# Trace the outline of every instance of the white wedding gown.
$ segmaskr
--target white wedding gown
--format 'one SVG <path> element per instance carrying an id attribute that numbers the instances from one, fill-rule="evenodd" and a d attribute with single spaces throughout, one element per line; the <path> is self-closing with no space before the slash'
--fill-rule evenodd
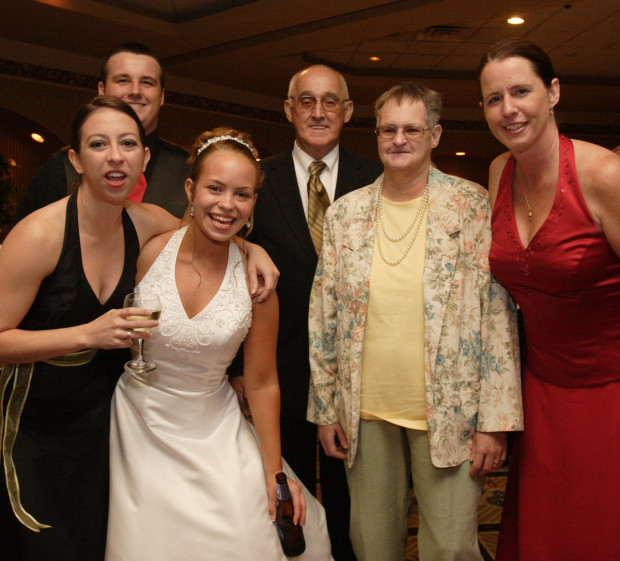
<path id="1" fill-rule="evenodd" d="M 286 561 L 277 533 L 268 513 L 265 474 L 259 445 L 254 431 L 241 412 L 235 393 L 226 379 L 225 372 L 251 324 L 251 307 L 242 260 L 237 246 L 231 242 L 227 270 L 221 287 L 211 302 L 193 318 L 187 317 L 175 284 L 175 265 L 185 228 L 173 236 L 137 288 L 139 292 L 158 293 L 162 304 L 161 322 L 145 345 L 145 355 L 157 362 L 157 370 L 142 376 L 125 371 L 116 388 L 113 400 L 110 448 L 111 484 L 106 561 Z M 307 505 L 307 519 L 304 531 L 307 545 L 306 552 L 296 559 L 307 561 L 329 561 L 331 557 L 323 507 L 304 489 Z M 289 477 L 296 477 L 286 465 Z"/>

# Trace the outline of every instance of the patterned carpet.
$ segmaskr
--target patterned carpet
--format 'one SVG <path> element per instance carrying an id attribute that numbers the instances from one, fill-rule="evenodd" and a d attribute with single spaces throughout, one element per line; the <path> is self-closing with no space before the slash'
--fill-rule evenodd
<path id="1" fill-rule="evenodd" d="M 484 561 L 493 561 L 495 557 L 505 489 L 508 467 L 503 467 L 491 473 L 487 478 L 479 509 L 479 522 L 478 531 L 479 543 Z M 418 561 L 417 537 L 418 523 L 417 505 L 414 498 L 414 507 L 409 518 L 408 529 L 409 534 L 407 546 L 407 561 Z"/>

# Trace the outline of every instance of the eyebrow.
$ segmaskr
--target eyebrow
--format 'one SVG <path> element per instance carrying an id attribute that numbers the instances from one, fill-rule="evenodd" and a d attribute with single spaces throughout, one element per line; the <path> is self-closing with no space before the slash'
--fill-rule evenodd
<path id="1" fill-rule="evenodd" d="M 309 96 L 316 97 L 314 93 L 310 91 L 304 91 L 297 95 L 299 95 L 299 97 L 305 96 Z M 338 98 L 339 97 L 337 93 L 329 91 L 324 94 L 324 97 L 334 97 Z"/>
<path id="2" fill-rule="evenodd" d="M 131 74 L 127 73 L 119 73 L 111 76 L 111 79 L 126 78 L 131 78 L 132 76 Z M 156 82 L 160 81 L 156 77 L 149 75 L 144 75 L 139 76 L 139 80 L 146 79 L 152 80 Z"/>
<path id="3" fill-rule="evenodd" d="M 420 127 L 424 127 L 426 126 L 420 123 L 406 123 L 400 126 L 400 128 L 403 128 L 411 126 Z M 380 123 L 382 124 L 378 126 L 388 126 L 392 127 L 399 128 L 398 124 L 386 122 L 384 123 Z"/>

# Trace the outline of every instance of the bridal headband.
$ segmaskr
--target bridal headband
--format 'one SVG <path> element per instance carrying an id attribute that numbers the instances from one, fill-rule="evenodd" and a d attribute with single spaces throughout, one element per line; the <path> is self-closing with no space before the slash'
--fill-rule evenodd
<path id="1" fill-rule="evenodd" d="M 196 153 L 196 158 L 207 148 L 211 145 L 218 142 L 227 140 L 231 140 L 243 145 L 249 150 L 254 158 L 254 153 L 252 149 L 249 144 L 240 138 L 229 135 L 223 135 L 219 136 L 213 137 L 208 140 L 198 149 Z"/>

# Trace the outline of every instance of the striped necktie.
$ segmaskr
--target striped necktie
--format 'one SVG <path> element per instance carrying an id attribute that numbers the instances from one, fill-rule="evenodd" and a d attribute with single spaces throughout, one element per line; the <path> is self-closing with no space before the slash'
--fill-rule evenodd
<path id="1" fill-rule="evenodd" d="M 310 174 L 308 182 L 308 224 L 311 236 L 317 255 L 321 252 L 323 236 L 323 222 L 325 211 L 330 204 L 329 197 L 320 179 L 320 174 L 327 165 L 322 161 L 314 161 L 309 165 Z"/>

